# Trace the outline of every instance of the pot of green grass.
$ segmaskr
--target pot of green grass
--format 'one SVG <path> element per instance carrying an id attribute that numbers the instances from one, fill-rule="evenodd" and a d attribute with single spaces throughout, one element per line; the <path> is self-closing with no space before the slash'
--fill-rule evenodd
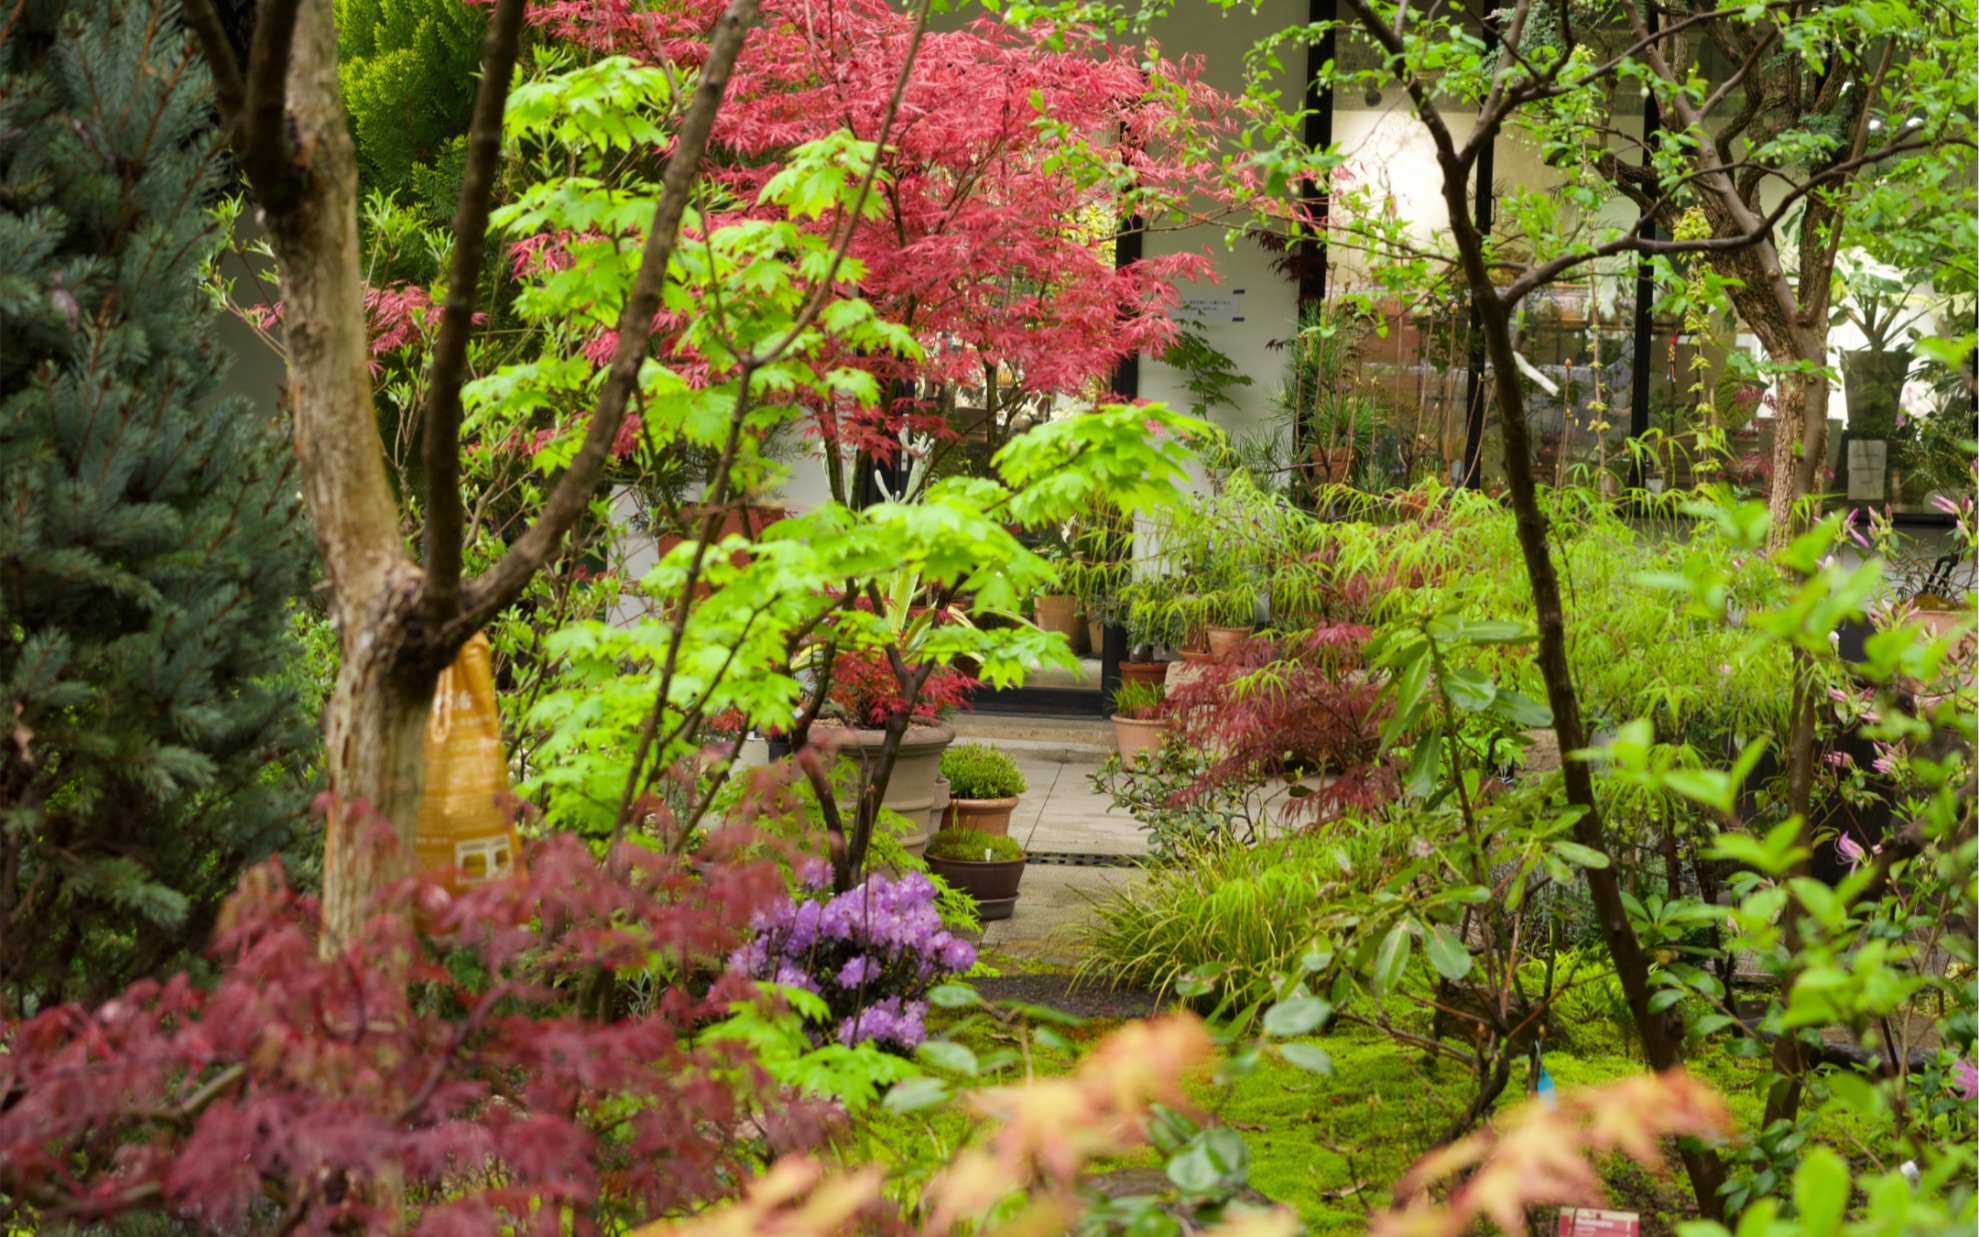
<path id="1" fill-rule="evenodd" d="M 1007 835 L 1011 816 L 1028 784 L 1012 759 L 1005 753 L 983 744 L 954 744 L 941 756 L 941 773 L 950 783 L 950 804 L 942 823 L 944 829 L 954 828 L 998 835 Z"/>
<path id="2" fill-rule="evenodd" d="M 1164 715 L 1165 689 L 1159 684 L 1124 682 L 1115 690 L 1112 720 L 1123 767 L 1131 768 L 1160 749 L 1170 728 L 1170 720 Z"/>
<path id="3" fill-rule="evenodd" d="M 950 828 L 939 831 L 930 842 L 925 858 L 928 869 L 971 897 L 976 903 L 982 922 L 1007 918 L 1012 914 L 1028 857 L 1021 847 L 1005 834 L 993 834 L 966 828 Z"/>

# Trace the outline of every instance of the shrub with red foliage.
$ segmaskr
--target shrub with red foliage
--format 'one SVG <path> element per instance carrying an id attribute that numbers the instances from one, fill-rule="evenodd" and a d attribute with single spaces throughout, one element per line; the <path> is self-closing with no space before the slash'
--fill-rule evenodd
<path id="1" fill-rule="evenodd" d="M 906 710 L 906 701 L 899 681 L 884 654 L 857 650 L 844 650 L 836 654 L 827 696 L 850 724 L 868 728 L 884 728 L 892 717 Z M 942 712 L 966 706 L 970 693 L 981 684 L 964 671 L 948 666 L 936 666 L 917 695 L 911 717 L 913 722 L 934 723 Z"/>
<path id="2" fill-rule="evenodd" d="M 763 1080 L 738 1046 L 693 1046 L 690 1030 L 748 988 L 719 972 L 722 958 L 747 938 L 750 916 L 782 891 L 769 865 L 699 864 L 627 847 L 602 867 L 575 837 L 562 836 L 533 850 L 524 877 L 450 898 L 437 884 L 414 880 L 394 890 L 359 940 L 327 962 L 319 957 L 315 901 L 292 891 L 274 864 L 245 875 L 213 942 L 226 974 L 209 993 L 184 978 L 142 982 L 97 1010 L 61 1007 L 5 1029 L 0 1062 L 0 1214 L 12 1222 L 99 1221 L 138 1212 L 171 1217 L 205 1231 L 474 1233 L 592 1231 L 675 1213 L 728 1192 L 763 1146 L 747 1147 L 744 1131 L 763 1131 L 778 1151 L 809 1140 L 796 1113 L 753 1111 Z M 606 1023 L 570 1013 L 570 981 L 614 967 L 622 974 L 659 970 L 651 1012 Z"/>
<path id="3" fill-rule="evenodd" d="M 1394 797 L 1397 781 L 1393 770 L 1377 762 L 1382 748 L 1379 727 L 1386 710 L 1379 684 L 1364 674 L 1361 651 L 1372 629 L 1358 624 L 1326 624 L 1291 637 L 1252 637 L 1220 663 L 1204 665 L 1168 692 L 1168 711 L 1181 735 L 1213 759 L 1197 783 L 1176 792 L 1182 803 L 1224 787 L 1255 785 L 1276 777 L 1310 780 L 1287 801 L 1287 814 L 1320 821 L 1347 809 L 1372 807 Z"/>

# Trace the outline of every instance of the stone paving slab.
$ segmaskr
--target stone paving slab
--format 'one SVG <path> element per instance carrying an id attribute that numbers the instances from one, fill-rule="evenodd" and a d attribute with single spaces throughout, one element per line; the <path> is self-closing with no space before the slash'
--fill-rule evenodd
<path id="1" fill-rule="evenodd" d="M 1077 939 L 1078 928 L 1090 920 L 1093 900 L 1109 891 L 1139 885 L 1146 875 L 1137 868 L 1079 868 L 1030 864 L 1025 871 L 1019 897 L 1010 918 L 985 925 L 982 947 L 1010 955 L 1074 965 L 1082 958 Z"/>

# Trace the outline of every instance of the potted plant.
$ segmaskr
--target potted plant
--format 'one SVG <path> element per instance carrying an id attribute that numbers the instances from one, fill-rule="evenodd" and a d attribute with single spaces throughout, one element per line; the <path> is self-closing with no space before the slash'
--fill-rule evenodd
<path id="1" fill-rule="evenodd" d="M 1016 841 L 1003 834 L 992 834 L 964 827 L 941 830 L 930 844 L 926 856 L 928 869 L 971 897 L 976 903 L 982 922 L 1008 918 L 1013 910 L 1028 857 Z"/>
<path id="2" fill-rule="evenodd" d="M 1115 693 L 1112 719 L 1123 766 L 1131 768 L 1150 750 L 1159 750 L 1171 725 L 1164 713 L 1165 688 L 1158 684 L 1124 682 Z"/>
<path id="3" fill-rule="evenodd" d="M 1893 270 L 1865 262 L 1838 264 L 1838 274 L 1847 293 L 1829 319 L 1831 328 L 1850 321 L 1861 330 L 1868 347 L 1842 353 L 1841 365 L 1848 420 L 1840 450 L 1842 490 L 1852 499 L 1879 501 L 1888 497 L 1889 444 L 1900 428 L 1901 396 L 1915 354 L 1900 344 L 1905 335 L 1916 337 L 1915 325 L 1929 310 L 1915 300 L 1916 284 Z"/>
<path id="4" fill-rule="evenodd" d="M 950 784 L 950 805 L 942 826 L 999 835 L 1007 834 L 1011 816 L 1028 784 L 1013 760 L 1000 750 L 981 744 L 966 743 L 951 746 L 940 756 L 940 773 Z"/>
<path id="5" fill-rule="evenodd" d="M 911 854 L 921 854 L 935 821 L 936 780 L 943 755 L 955 738 L 954 729 L 941 721 L 941 716 L 966 703 L 967 694 L 976 684 L 972 678 L 953 667 L 941 666 L 930 674 L 912 711 L 880 804 L 906 818 L 912 827 L 901 843 Z M 842 650 L 834 661 L 827 699 L 833 718 L 827 724 L 837 733 L 839 750 L 852 758 L 862 772 L 873 766 L 886 742 L 888 718 L 905 706 L 891 669 L 875 654 L 859 650 Z M 850 812 L 856 804 L 857 785 L 833 796 L 841 801 L 841 812 Z"/>

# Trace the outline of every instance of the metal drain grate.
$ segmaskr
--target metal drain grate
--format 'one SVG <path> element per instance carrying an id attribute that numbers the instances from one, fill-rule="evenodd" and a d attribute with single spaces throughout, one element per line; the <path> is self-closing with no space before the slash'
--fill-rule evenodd
<path id="1" fill-rule="evenodd" d="M 1047 852 L 1028 852 L 1028 859 L 1033 863 L 1056 866 L 1127 868 L 1143 866 L 1143 857 L 1136 855 L 1089 853 Z"/>

